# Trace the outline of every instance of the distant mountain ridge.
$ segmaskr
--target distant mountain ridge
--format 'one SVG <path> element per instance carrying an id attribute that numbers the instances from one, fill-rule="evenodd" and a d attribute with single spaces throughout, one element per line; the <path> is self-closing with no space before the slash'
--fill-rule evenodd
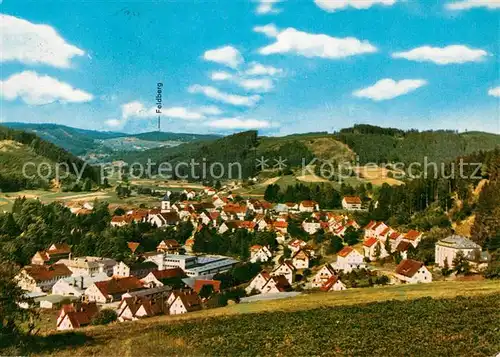
<path id="1" fill-rule="evenodd" d="M 169 142 L 169 146 L 174 146 L 185 142 L 189 142 L 199 140 L 214 140 L 220 137 L 219 135 L 210 135 L 181 133 L 159 132 L 151 132 L 135 134 L 128 134 L 120 132 L 88 130 L 58 124 L 46 123 L 39 124 L 33 123 L 7 122 L 0 125 L 15 129 L 35 133 L 41 138 L 50 142 L 70 152 L 75 155 L 84 156 L 91 154 L 111 154 L 117 150 L 131 151 L 147 149 L 157 147 L 163 145 L 158 142 Z M 138 140 L 132 145 L 124 145 L 124 143 L 128 143 L 135 138 Z M 112 142 L 106 142 L 112 140 Z"/>

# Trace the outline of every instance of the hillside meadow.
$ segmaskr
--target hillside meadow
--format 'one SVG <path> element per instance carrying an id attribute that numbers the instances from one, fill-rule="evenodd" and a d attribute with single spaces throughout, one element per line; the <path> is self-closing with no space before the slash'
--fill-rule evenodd
<path id="1" fill-rule="evenodd" d="M 46 332 L 46 336 L 38 338 L 29 344 L 27 353 L 38 355 L 73 356 L 134 356 L 139 355 L 158 356 L 162 355 L 183 356 L 259 356 L 277 355 L 284 356 L 322 355 L 331 356 L 357 356 L 361 355 L 392 356 L 491 356 L 500 351 L 500 330 L 497 325 L 500 320 L 500 281 L 453 281 L 411 286 L 407 285 L 350 290 L 332 293 L 314 293 L 288 299 L 240 304 L 176 316 L 165 316 L 102 327 L 92 327 L 69 333 Z"/>

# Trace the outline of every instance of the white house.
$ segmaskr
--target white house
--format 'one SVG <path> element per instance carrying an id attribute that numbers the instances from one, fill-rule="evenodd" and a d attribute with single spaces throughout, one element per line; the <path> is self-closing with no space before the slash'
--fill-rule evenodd
<path id="1" fill-rule="evenodd" d="M 294 254 L 292 258 L 292 262 L 293 266 L 297 269 L 305 269 L 309 268 L 310 261 L 311 257 L 309 251 L 302 249 L 301 250 Z"/>
<path id="2" fill-rule="evenodd" d="M 271 272 L 271 276 L 275 276 L 284 275 L 290 285 L 295 281 L 296 271 L 296 269 L 293 264 L 289 261 L 286 261 L 281 264 L 274 270 Z"/>
<path id="3" fill-rule="evenodd" d="M 374 261 L 378 259 L 382 259 L 388 256 L 388 254 L 386 250 L 385 249 L 384 244 L 380 242 L 377 238 L 372 237 L 367 239 L 363 242 L 363 252 L 364 257 L 368 258 L 372 261 Z M 377 259 L 377 249 L 379 249 L 380 253 Z"/>
<path id="4" fill-rule="evenodd" d="M 64 264 L 54 264 L 52 265 L 31 265 L 25 266 L 15 278 L 19 286 L 24 290 L 31 292 L 49 292 L 59 279 L 70 277 L 72 273 Z"/>
<path id="5" fill-rule="evenodd" d="M 356 250 L 349 246 L 347 246 L 340 250 L 337 254 L 337 260 L 333 265 L 335 269 L 344 271 L 345 272 L 349 272 L 354 269 L 358 269 L 365 268 L 366 266 L 363 255 L 362 255 Z"/>
<path id="6" fill-rule="evenodd" d="M 304 220 L 302 223 L 302 229 L 306 232 L 311 235 L 316 233 L 317 231 L 321 229 L 321 224 L 319 221 L 311 219 L 307 219 L 309 220 Z"/>
<path id="7" fill-rule="evenodd" d="M 181 292 L 179 293 L 173 293 L 175 297 L 169 308 L 169 313 L 172 315 L 181 314 L 193 311 L 199 310 L 202 308 L 201 301 L 199 297 L 195 292 L 189 292 L 185 293 Z"/>
<path id="8" fill-rule="evenodd" d="M 470 240 L 465 237 L 457 235 L 452 235 L 437 242 L 435 246 L 435 262 L 439 267 L 444 267 L 446 260 L 449 267 L 452 267 L 452 263 L 458 253 L 462 252 L 465 258 L 469 260 L 478 260 L 481 256 L 481 247 L 477 244 Z"/>
<path id="9" fill-rule="evenodd" d="M 335 272 L 333 268 L 330 264 L 325 264 L 314 276 L 311 282 L 311 287 L 314 288 L 319 288 L 323 286 L 331 277 L 335 275 Z"/>
<path id="10" fill-rule="evenodd" d="M 250 294 L 254 290 L 259 292 L 260 294 L 262 291 L 262 289 L 267 282 L 270 278 L 271 277 L 269 273 L 265 271 L 262 271 L 254 277 L 246 288 L 245 290 L 247 294 Z"/>
<path id="11" fill-rule="evenodd" d="M 142 282 L 138 278 L 130 276 L 132 277 L 119 278 L 115 278 L 105 281 L 95 282 L 86 289 L 84 293 L 85 300 L 89 302 L 94 302 L 103 304 L 115 301 L 121 300 L 122 294 L 133 291 L 136 291 L 144 288 Z"/>
<path id="12" fill-rule="evenodd" d="M 342 283 L 338 277 L 339 276 L 331 276 L 325 283 L 321 288 L 321 290 L 326 292 L 346 290 L 346 286 Z"/>
<path id="13" fill-rule="evenodd" d="M 412 284 L 419 283 L 428 283 L 432 282 L 432 275 L 428 269 L 425 266 L 423 262 L 421 262 L 409 259 L 403 259 L 400 263 L 396 268 L 396 277 L 403 282 Z"/>
<path id="14" fill-rule="evenodd" d="M 85 256 L 87 257 L 79 257 L 72 259 L 62 259 L 57 262 L 59 264 L 63 264 L 67 266 L 74 276 L 89 275 L 95 275 L 99 273 L 105 273 L 109 276 L 113 276 L 113 268 L 117 263 L 115 260 L 108 258 Z"/>
<path id="15" fill-rule="evenodd" d="M 290 241 L 287 246 L 292 251 L 290 252 L 295 253 L 297 252 L 308 245 L 307 244 L 305 241 L 299 239 L 295 239 L 291 241 Z"/>
<path id="16" fill-rule="evenodd" d="M 84 295 L 85 290 L 91 285 L 96 282 L 109 280 L 112 279 L 104 273 L 99 273 L 93 276 L 86 275 L 78 276 L 74 276 L 60 279 L 56 282 L 52 288 L 52 295 L 73 296 L 80 297 Z"/>
<path id="17" fill-rule="evenodd" d="M 301 212 L 311 212 L 318 211 L 319 209 L 319 205 L 317 202 L 309 200 L 308 200 L 300 202 L 298 209 Z"/>
<path id="18" fill-rule="evenodd" d="M 276 275 L 278 276 L 271 276 L 263 287 L 261 293 L 264 294 L 268 294 L 284 292 L 292 290 L 289 282 L 285 276 L 281 275 Z"/>
<path id="19" fill-rule="evenodd" d="M 265 262 L 269 261 L 272 257 L 272 253 L 267 246 L 255 245 L 253 245 L 250 249 L 251 256 L 250 260 L 253 264 L 259 261 L 261 262 Z"/>
<path id="20" fill-rule="evenodd" d="M 93 317 L 98 313 L 98 309 L 95 303 L 77 303 L 70 305 L 64 305 L 61 310 L 57 319 L 56 324 L 57 330 L 71 330 L 85 326 L 89 325 L 91 322 Z"/>
<path id="21" fill-rule="evenodd" d="M 353 211 L 362 209 L 361 206 L 362 203 L 360 197 L 356 196 L 344 196 L 342 200 L 342 208 L 346 210 Z"/>

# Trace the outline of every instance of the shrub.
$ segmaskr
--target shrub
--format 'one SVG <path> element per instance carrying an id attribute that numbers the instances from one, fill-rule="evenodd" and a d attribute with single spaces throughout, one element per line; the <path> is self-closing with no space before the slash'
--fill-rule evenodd
<path id="1" fill-rule="evenodd" d="M 110 309 L 103 309 L 95 315 L 91 322 L 92 325 L 104 325 L 108 324 L 117 320 L 117 315 L 115 311 Z"/>

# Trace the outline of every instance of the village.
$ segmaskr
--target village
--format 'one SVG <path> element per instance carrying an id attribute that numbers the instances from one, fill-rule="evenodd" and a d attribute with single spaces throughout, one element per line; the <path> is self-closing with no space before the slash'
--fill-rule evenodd
<path id="1" fill-rule="evenodd" d="M 381 222 L 372 221 L 362 228 L 352 217 L 352 213 L 363 209 L 360 198 L 355 196 L 342 197 L 342 211 L 325 211 L 314 200 L 273 204 L 259 199 L 237 199 L 228 191 L 205 187 L 202 191 L 184 190 L 181 194 L 186 200 L 172 202 L 168 191 L 155 209 L 137 208 L 112 217 L 110 226 L 117 227 L 140 223 L 148 223 L 160 230 L 190 221 L 194 227 L 192 236 L 182 244 L 173 239 L 162 240 L 155 251 L 140 252 L 140 242 L 126 243 L 135 261 L 132 265 L 106 257 L 74 256 L 71 247 L 65 243 L 55 243 L 32 256 L 30 265 L 24 267 L 15 279 L 36 308 L 59 310 L 55 329 L 70 330 L 89 325 L 100 311 L 114 311 L 119 322 L 130 321 L 160 315 L 177 315 L 236 302 L 243 303 L 263 299 L 279 299 L 303 293 L 332 292 L 388 284 L 415 284 L 432 283 L 434 276 L 443 277 L 442 271 L 450 269 L 459 262 L 467 262 L 473 271 L 480 272 L 486 268 L 489 258 L 476 243 L 462 236 L 452 235 L 435 243 L 435 261 L 432 267 L 408 257 L 408 251 L 417 248 L 426 234 L 415 230 L 400 232 Z M 195 233 L 207 227 L 221 234 L 243 230 L 250 232 L 274 232 L 277 241 L 273 246 L 256 244 L 251 246 L 248 261 L 241 261 L 235 257 L 194 252 Z M 258 264 L 259 271 L 246 282 L 237 286 L 225 287 L 217 278 L 242 264 Z M 315 235 L 320 231 L 334 235 L 342 242 L 335 254 L 328 254 L 322 246 L 303 237 Z M 305 233 L 301 238 L 295 237 L 287 230 L 292 219 L 301 219 L 300 229 Z M 73 213 L 79 215 L 89 214 L 94 207 L 90 202 L 69 207 Z M 358 243 L 346 242 L 346 235 L 353 232 L 361 238 Z M 384 265 L 380 262 L 394 260 L 397 264 Z"/>

